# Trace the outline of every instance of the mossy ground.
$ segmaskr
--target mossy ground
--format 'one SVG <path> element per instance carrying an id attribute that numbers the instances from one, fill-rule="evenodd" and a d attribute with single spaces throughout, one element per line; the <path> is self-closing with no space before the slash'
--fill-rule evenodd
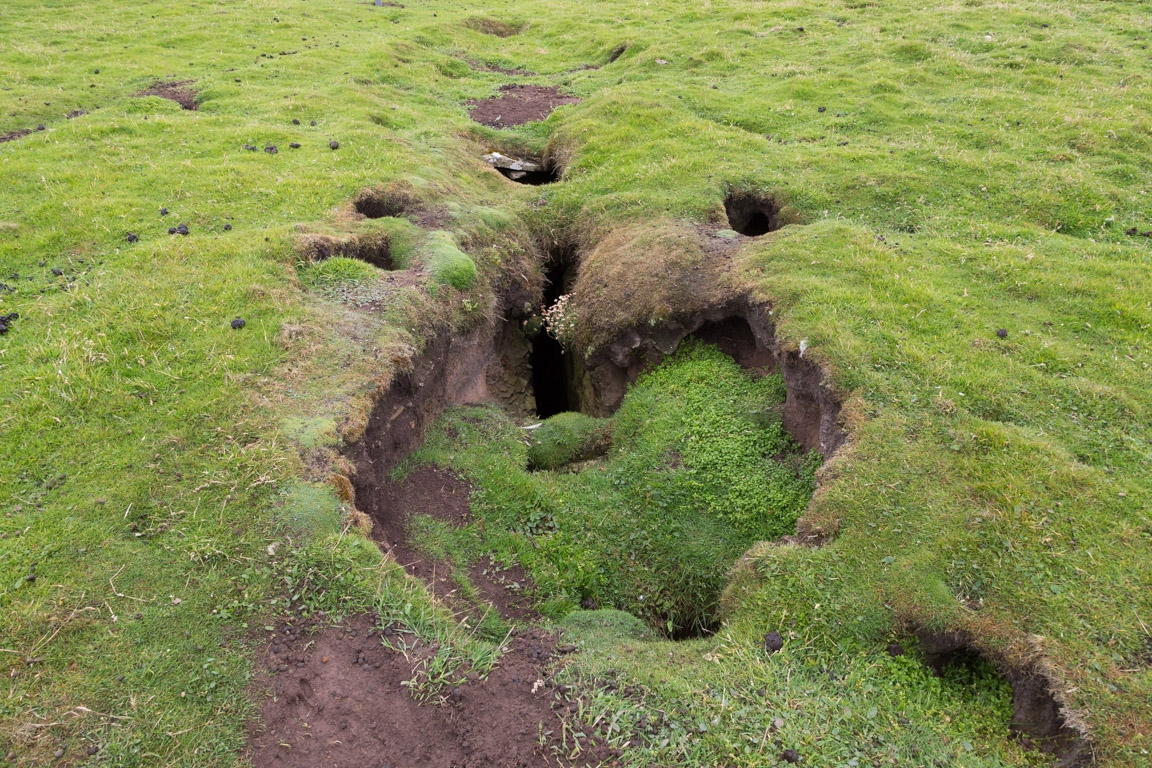
<path id="1" fill-rule="evenodd" d="M 311 610 L 404 609 L 431 632 L 447 618 L 397 582 L 396 570 L 348 525 L 347 504 L 326 484 L 341 438 L 359 435 L 373 389 L 406 364 L 433 328 L 474 323 L 490 315 L 497 280 L 531 279 L 537 240 L 597 246 L 603 271 L 626 259 L 619 281 L 582 275 L 588 347 L 614 327 L 668 316 L 676 292 L 650 289 L 700 268 L 772 302 L 782 339 L 828 367 L 846 402 L 854 442 L 826 469 L 806 522 L 835 538 L 820 550 L 759 544 L 743 562 L 723 596 L 724 635 L 670 649 L 678 663 L 644 679 L 664 641 L 631 639 L 580 663 L 594 677 L 601 657 L 645 680 L 651 702 L 677 701 L 711 725 L 690 759 L 700 765 L 777 759 L 765 749 L 745 757 L 745 718 L 725 719 L 729 675 L 756 677 L 794 713 L 788 737 L 812 764 L 852 764 L 843 743 L 910 761 L 971 765 L 1032 760 L 999 737 L 1002 705 L 983 707 L 875 650 L 905 621 L 967 629 L 990 654 L 1051 667 L 1064 697 L 1091 730 L 1105 765 L 1147 764 L 1150 747 L 1152 544 L 1149 239 L 1126 233 L 1152 231 L 1146 181 L 1152 174 L 1146 2 L 917 5 L 904 2 L 555 3 L 533 0 L 470 10 L 436 0 L 402 8 L 329 0 L 177 4 L 96 2 L 0 6 L 0 132 L 46 126 L 0 147 L 0 312 L 20 312 L 0 345 L 0 648 L 10 682 L 0 705 L 0 756 L 40 765 L 60 749 L 75 763 L 94 745 L 107 765 L 234 765 L 244 745 L 253 642 L 291 597 Z M 308 267 L 298 251 L 303 233 L 355 235 L 348 205 L 360 189 L 402 181 L 438 220 L 435 239 L 398 221 L 391 243 L 439 280 L 378 286 L 356 266 Z M 561 86 L 584 99 L 539 124 L 500 133 L 469 124 L 464 102 L 493 94 L 507 76 L 469 68 L 467 60 L 541 73 L 523 80 Z M 686 245 L 700 223 L 724 227 L 722 199 L 731 188 L 771 193 L 803 221 L 715 258 Z M 486 150 L 550 152 L 567 166 L 563 182 L 536 189 L 512 185 L 479 160 Z M 891 723 L 903 695 L 921 712 L 966 711 L 923 732 L 919 757 Z M 131 95 L 161 80 L 191 80 L 200 108 Z M 768 660 L 753 656 L 754 640 L 775 625 L 801 639 Z M 838 661 L 844 686 L 811 670 Z"/>

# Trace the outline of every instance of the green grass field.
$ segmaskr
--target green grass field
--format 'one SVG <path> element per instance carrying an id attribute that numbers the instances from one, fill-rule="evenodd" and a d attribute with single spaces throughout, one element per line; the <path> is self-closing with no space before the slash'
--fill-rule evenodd
<path id="1" fill-rule="evenodd" d="M 558 573 L 549 612 L 586 648 L 565 671 L 589 693 L 588 718 L 611 722 L 631 764 L 780 765 L 782 748 L 798 750 L 805 765 L 1043 765 L 1050 759 L 1006 736 L 1012 691 L 986 664 L 943 679 L 926 672 L 907 627 L 966 630 L 987 656 L 1046 670 L 1104 766 L 1152 765 L 1152 236 L 1151 5 L 1134 1 L 919 4 L 900 2 L 513 2 L 478 7 L 438 0 L 381 8 L 355 1 L 17 3 L 0 5 L 0 134 L 32 130 L 0 146 L 0 315 L 18 313 L 0 342 L 0 752 L 11 765 L 244 766 L 257 649 L 276 617 L 291 609 L 339 614 L 418 605 L 424 631 L 452 641 L 451 620 L 350 524 L 349 509 L 328 483 L 345 437 L 359 434 L 373 395 L 438 328 L 469 329 L 489 318 L 498 284 L 509 273 L 542 269 L 533 257 L 547 240 L 577 247 L 589 280 L 575 308 L 580 349 L 596 348 L 622 327 L 668 319 L 695 269 L 771 303 L 782 342 L 825 367 L 842 398 L 851 441 L 821 471 L 804 522 L 829 540 L 817 549 L 776 544 L 777 529 L 725 539 L 725 557 L 751 546 L 733 571 L 694 561 L 721 590 L 716 635 L 672 644 L 626 615 L 602 611 L 565 614 L 582 596 Z M 498 132 L 469 121 L 466 104 L 512 80 L 559 87 L 583 100 L 538 123 Z M 723 201 L 730 189 L 772 194 L 796 223 L 717 256 L 691 245 L 697 227 L 725 228 Z M 394 265 L 425 270 L 421 284 L 391 281 L 359 261 L 306 262 L 308 237 L 389 243 Z M 489 151 L 551 154 L 566 165 L 563 182 L 539 188 L 511 184 L 480 160 Z M 351 200 L 366 186 L 405 190 L 435 223 L 350 217 Z M 189 81 L 199 109 L 134 94 L 161 81 Z M 638 420 L 661 409 L 659 394 L 629 402 Z M 769 628 L 786 636 L 778 655 L 757 650 Z M 569 552 L 572 564 L 603 557 L 596 541 Z M 502 489 L 477 473 L 478 493 L 492 502 Z M 883 652 L 891 641 L 909 642 L 906 657 Z M 479 65 L 530 70 L 514 79 Z"/>

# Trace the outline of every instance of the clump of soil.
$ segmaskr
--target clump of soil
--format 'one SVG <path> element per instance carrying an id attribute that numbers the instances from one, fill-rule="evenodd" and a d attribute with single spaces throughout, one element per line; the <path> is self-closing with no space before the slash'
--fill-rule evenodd
<path id="1" fill-rule="evenodd" d="M 579 98 L 563 94 L 556 86 L 547 86 L 512 84 L 500 88 L 502 95 L 480 100 L 469 100 L 471 118 L 484 125 L 497 128 L 519 125 L 544 119 L 558 106 L 580 103 Z"/>
<path id="2" fill-rule="evenodd" d="M 731 193 L 725 200 L 725 208 L 730 227 L 740 234 L 751 237 L 759 236 L 778 229 L 783 225 L 780 208 L 772 198 L 746 193 Z"/>
<path id="3" fill-rule="evenodd" d="M 178 81 L 158 82 L 146 89 L 131 95 L 135 97 L 155 96 L 177 102 L 183 109 L 195 111 L 198 107 L 196 92 L 186 87 L 194 81 L 188 80 L 184 81 Z"/>
<path id="4" fill-rule="evenodd" d="M 540 732 L 560 733 L 571 711 L 557 688 L 552 688 L 546 667 L 554 659 L 556 639 L 536 629 L 513 636 L 496 667 L 483 680 L 472 674 L 464 684 L 445 692 L 445 702 L 419 705 L 402 683 L 413 678 L 414 666 L 400 654 L 383 646 L 382 639 L 398 634 L 394 628 L 381 629 L 371 616 L 359 616 L 313 635 L 305 627 L 280 626 L 265 651 L 266 678 L 259 682 L 269 689 L 262 710 L 263 728 L 251 734 L 250 751 L 255 768 L 415 766 L 434 768 L 464 768 L 557 766 L 550 744 L 539 745 Z M 605 747 L 588 738 L 589 748 L 577 761 L 560 761 L 564 765 L 599 765 L 611 755 Z M 569 721 L 569 729 L 582 727 Z"/>

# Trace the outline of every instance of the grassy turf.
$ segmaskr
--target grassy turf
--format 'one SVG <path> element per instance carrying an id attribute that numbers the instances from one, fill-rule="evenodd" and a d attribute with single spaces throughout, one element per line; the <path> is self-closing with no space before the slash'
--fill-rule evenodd
<path id="1" fill-rule="evenodd" d="M 724 615 L 737 647 L 733 664 L 786 689 L 797 710 L 831 713 L 830 698 L 865 695 L 815 681 L 803 653 L 765 670 L 746 651 L 766 628 L 791 620 L 815 656 L 869 654 L 903 619 L 969 629 L 986 648 L 1016 659 L 1043 658 L 1096 737 L 1103 762 L 1119 766 L 1148 762 L 1152 577 L 1149 242 L 1126 231 L 1151 231 L 1148 5 L 1140 2 L 922 5 L 900 2 L 559 3 L 529 0 L 483 9 L 436 1 L 395 9 L 331 0 L 180 3 L 5 3 L 0 14 L 0 131 L 46 127 L 0 147 L 0 284 L 0 313 L 20 312 L 0 345 L 0 654 L 11 674 L 0 708 L 0 751 L 27 765 L 101 746 L 108 765 L 233 765 L 243 743 L 252 640 L 302 585 L 326 584 L 316 609 L 397 608 L 390 570 L 353 530 L 341 537 L 347 506 L 324 484 L 340 434 L 354 434 L 369 392 L 414 350 L 434 322 L 469 323 L 487 312 L 498 271 L 524 257 L 527 230 L 604 247 L 597 263 L 629 265 L 622 288 L 696 265 L 703 255 L 674 245 L 695 221 L 723 225 L 721 200 L 730 187 L 772 192 L 805 223 L 743 246 L 728 276 L 773 302 L 782 337 L 829 367 L 848 402 L 855 442 L 826 474 L 807 518 L 836 539 L 820 550 L 757 546 L 727 589 Z M 444 215 L 434 239 L 395 221 L 401 255 L 440 277 L 430 290 L 390 284 L 356 266 L 297 267 L 300 232 L 357 234 L 341 211 L 361 187 L 399 180 Z M 528 69 L 584 98 L 543 123 L 498 135 L 467 122 L 464 100 L 490 95 L 507 77 L 471 69 L 464 60 Z M 994 705 L 920 747 L 948 763 L 1030 760 L 992 738 Z M 544 150 L 568 162 L 564 183 L 532 189 L 510 185 L 478 160 L 483 150 Z M 895 712 L 899 690 L 920 697 L 933 681 L 911 674 L 852 709 L 850 742 L 883 735 L 866 712 Z M 661 294 L 638 290 L 634 299 L 607 292 L 589 329 L 661 316 Z M 160 80 L 192 80 L 200 109 L 130 95 Z M 695 762 L 715 765 L 744 732 L 729 723 Z M 611 248 L 615 231 L 653 231 L 626 251 Z M 666 679 L 652 700 L 690 699 Z M 848 761 L 821 730 L 830 765 Z M 916 711 L 962 701 L 941 692 Z M 893 735 L 898 756 L 912 739 Z"/>

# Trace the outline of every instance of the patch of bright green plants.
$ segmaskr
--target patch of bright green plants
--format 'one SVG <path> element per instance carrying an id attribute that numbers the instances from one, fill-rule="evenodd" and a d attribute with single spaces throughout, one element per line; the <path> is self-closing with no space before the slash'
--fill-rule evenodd
<path id="1" fill-rule="evenodd" d="M 471 543 L 423 524 L 419 546 L 453 546 L 463 559 L 484 551 L 522 562 L 553 611 L 563 613 L 585 601 L 624 609 L 671 635 L 701 632 L 714 624 L 728 568 L 752 543 L 790 533 L 813 491 L 817 456 L 802 456 L 782 426 L 779 411 L 785 392 L 780 376 L 753 378 L 716 348 L 690 341 L 668 360 L 636 381 L 611 423 L 613 449 L 601 459 L 569 472 L 529 471 L 530 455 L 553 466 L 591 439 L 601 440 L 609 422 L 562 413 L 529 434 L 495 408 L 456 409 L 447 415 L 407 465 L 432 461 L 463 472 L 474 485 L 473 513 L 478 522 L 463 528 Z"/>
<path id="2" fill-rule="evenodd" d="M 1048 765 L 1049 756 L 1004 739 L 1012 711 L 1012 689 L 987 662 L 951 665 L 937 678 L 912 645 L 906 655 L 891 656 L 881 644 L 846 641 L 830 648 L 819 646 L 802 632 L 784 632 L 784 649 L 769 654 L 758 637 L 725 630 L 713 637 L 674 643 L 644 634 L 642 623 L 616 611 L 581 611 L 563 620 L 567 638 L 582 648 L 558 678 L 573 687 L 581 699 L 579 716 L 612 744 L 623 748 L 626 764 L 778 766 L 786 763 L 785 752 L 792 749 L 806 766 L 957 765 L 975 768 Z"/>

